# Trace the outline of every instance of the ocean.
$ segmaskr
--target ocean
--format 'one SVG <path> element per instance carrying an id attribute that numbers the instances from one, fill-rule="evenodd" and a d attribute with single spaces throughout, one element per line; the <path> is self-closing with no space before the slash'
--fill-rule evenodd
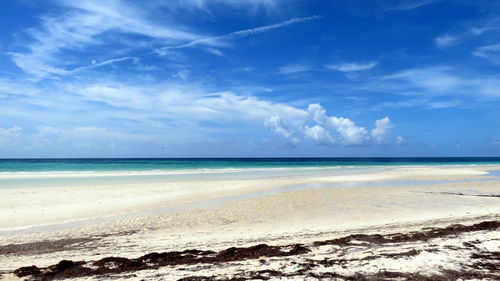
<path id="1" fill-rule="evenodd" d="M 52 159 L 0 159 L 0 172 L 55 172 L 59 171 L 74 172 L 104 172 L 137 171 L 168 171 L 191 170 L 222 169 L 255 169 L 278 168 L 291 168 L 296 167 L 300 168 L 315 167 L 331 168 L 346 167 L 412 166 L 435 165 L 477 165 L 500 164 L 500 157 L 446 157 L 424 158 L 395 158 L 382 157 L 378 158 L 129 158 L 118 158 Z"/>

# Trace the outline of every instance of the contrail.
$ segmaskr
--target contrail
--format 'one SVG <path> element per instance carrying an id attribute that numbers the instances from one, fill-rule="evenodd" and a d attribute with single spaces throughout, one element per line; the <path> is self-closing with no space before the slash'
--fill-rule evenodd
<path id="1" fill-rule="evenodd" d="M 297 23 L 305 22 L 321 18 L 320 16 L 315 15 L 309 17 L 293 18 L 279 23 L 248 29 L 237 31 L 222 35 L 216 36 L 207 37 L 199 39 L 194 40 L 190 42 L 184 44 L 172 46 L 167 46 L 160 48 L 156 49 L 152 52 L 147 53 L 139 56 L 149 55 L 154 53 L 159 54 L 163 51 L 171 49 L 179 49 L 186 48 L 201 44 L 208 43 L 212 41 L 224 39 L 232 40 L 242 38 L 256 34 L 262 33 L 268 31 L 286 26 Z M 129 57 L 124 57 L 111 59 L 101 62 L 89 65 L 76 68 L 72 70 L 66 71 L 66 74 L 79 71 L 107 65 L 112 63 L 117 62 L 128 60 L 135 60 L 139 57 Z"/>
<path id="2" fill-rule="evenodd" d="M 297 23 L 311 21 L 320 18 L 320 16 L 314 16 L 298 18 L 294 18 L 275 24 L 264 26 L 233 32 L 226 34 L 217 36 L 207 37 L 195 40 L 188 43 L 174 46 L 168 46 L 160 48 L 155 50 L 155 52 L 171 49 L 178 49 L 191 47 L 199 44 L 208 43 L 212 41 L 223 39 L 237 39 L 260 33 Z"/>

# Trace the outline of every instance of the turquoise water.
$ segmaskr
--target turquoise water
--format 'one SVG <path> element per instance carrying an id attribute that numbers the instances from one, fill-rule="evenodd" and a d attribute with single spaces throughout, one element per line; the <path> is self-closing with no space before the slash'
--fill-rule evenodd
<path id="1" fill-rule="evenodd" d="M 500 157 L 485 157 L 452 158 L 447 157 L 443 158 L 223 158 L 209 159 L 205 158 L 189 159 L 140 159 L 136 158 L 132 159 L 0 159 L 0 172 L 40 172 L 63 171 L 136 171 L 169 170 L 218 169 L 236 169 L 269 168 L 314 167 L 352 167 L 375 166 L 442 165 L 467 165 L 500 164 Z"/>

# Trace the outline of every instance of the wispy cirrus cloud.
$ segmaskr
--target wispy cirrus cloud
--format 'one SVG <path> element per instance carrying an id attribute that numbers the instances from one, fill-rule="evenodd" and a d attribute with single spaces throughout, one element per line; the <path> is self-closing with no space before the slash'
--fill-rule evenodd
<path id="1" fill-rule="evenodd" d="M 308 71 L 312 69 L 313 68 L 309 65 L 305 64 L 291 64 L 280 67 L 278 70 L 279 73 L 284 74 L 295 74 Z"/>
<path id="2" fill-rule="evenodd" d="M 209 46 L 202 49 L 216 56 L 224 57 L 226 55 L 221 51 L 215 47 L 223 47 L 227 45 L 226 40 L 235 40 L 262 33 L 294 24 L 314 20 L 320 18 L 320 16 L 309 16 L 311 17 L 294 18 L 278 23 L 264 26 L 232 32 L 224 35 L 206 37 L 194 40 L 190 42 L 178 45 L 161 47 L 154 50 L 153 52 L 161 56 L 170 56 L 173 51 L 180 49 L 191 48 L 199 46 Z M 120 57 L 89 65 L 78 67 L 71 71 L 60 69 L 52 73 L 61 74 L 67 74 L 76 71 L 84 70 L 106 65 L 131 59 L 136 61 L 138 57 Z M 295 72 L 302 72 L 298 67 Z M 294 71 L 290 67 L 289 71 Z"/>
<path id="3" fill-rule="evenodd" d="M 263 7 L 269 9 L 273 9 L 279 6 L 284 1 L 280 0 L 173 0 L 170 2 L 176 2 L 176 6 L 185 7 L 193 7 L 201 9 L 207 9 L 212 6 L 216 6 L 225 5 L 236 7 L 254 8 L 258 8 Z"/>
<path id="4" fill-rule="evenodd" d="M 234 40 L 239 39 L 280 28 L 293 24 L 313 20 L 320 18 L 319 16 L 309 16 L 311 17 L 294 18 L 275 24 L 237 31 L 222 35 L 201 38 L 184 44 L 173 46 L 167 46 L 156 49 L 152 52 L 162 56 L 168 56 L 177 49 L 191 48 L 200 45 L 205 45 L 209 46 L 203 49 L 206 51 L 217 56 L 224 57 L 224 53 L 218 49 L 211 47 L 210 46 L 215 46 L 222 47 L 227 45 L 223 40 Z M 79 67 L 71 71 L 77 71 L 97 67 L 131 59 L 135 60 L 139 59 L 136 57 L 123 57 L 112 59 L 86 66 Z M 60 70 L 59 74 L 66 74 L 69 72 Z"/>
<path id="5" fill-rule="evenodd" d="M 435 38 L 434 41 L 437 47 L 444 48 L 444 47 L 448 47 L 454 45 L 458 43 L 460 38 L 456 36 L 448 35 L 443 35 Z"/>
<path id="6" fill-rule="evenodd" d="M 317 19 L 318 16 L 295 18 L 274 24 L 241 30 L 217 36 L 203 36 L 192 31 L 177 22 L 154 21 L 149 16 L 150 11 L 146 8 L 141 8 L 133 3 L 122 1 L 97 1 L 93 0 L 80 2 L 61 0 L 60 4 L 64 10 L 59 16 L 41 17 L 41 26 L 27 31 L 32 41 L 27 45 L 27 51 L 9 52 L 14 63 L 25 72 L 38 79 L 47 77 L 72 74 L 77 72 L 131 60 L 136 62 L 138 57 L 152 54 L 144 51 L 142 55 L 126 56 L 117 56 L 110 59 L 106 59 L 82 66 L 81 60 L 66 59 L 61 56 L 64 52 L 73 51 L 81 52 L 90 46 L 111 46 L 105 38 L 110 35 L 117 36 L 139 35 L 144 37 L 147 44 L 127 43 L 121 45 L 114 43 L 113 48 L 108 54 L 120 53 L 120 48 L 124 50 L 158 44 L 162 42 L 171 45 L 159 48 L 154 48 L 154 53 L 162 55 L 168 55 L 176 49 L 204 46 L 204 50 L 217 56 L 225 56 L 223 52 L 216 47 L 227 46 L 227 41 L 239 39 L 298 23 Z M 205 5 L 202 0 L 200 5 Z"/>
<path id="7" fill-rule="evenodd" d="M 27 45 L 28 52 L 10 52 L 12 58 L 16 65 L 27 73 L 40 78 L 55 74 L 60 75 L 71 73 L 66 69 L 65 60 L 61 61 L 57 55 L 63 50 L 81 50 L 86 46 L 107 44 L 102 35 L 109 33 L 118 33 L 133 34 L 174 42 L 178 42 L 182 40 L 191 40 L 201 37 L 179 26 L 173 27 L 167 24 L 157 24 L 148 19 L 146 11 L 141 11 L 138 7 L 132 6 L 121 1 L 94 1 L 62 1 L 58 2 L 66 9 L 60 16 L 50 17 L 41 17 L 41 27 L 26 31 L 33 41 Z M 107 63 L 121 61 L 116 59 Z"/>
<path id="8" fill-rule="evenodd" d="M 374 61 L 371 61 L 367 62 L 347 62 L 336 64 L 326 64 L 324 67 L 330 70 L 338 71 L 347 73 L 351 72 L 355 72 L 369 70 L 377 66 L 378 62 Z"/>
<path id="9" fill-rule="evenodd" d="M 487 45 L 479 47 L 474 50 L 472 54 L 475 56 L 483 58 L 495 64 L 500 65 L 500 43 L 497 44 Z"/>
<path id="10" fill-rule="evenodd" d="M 425 98 L 419 97 L 421 98 L 413 98 L 400 101 L 396 101 L 386 102 L 381 103 L 376 106 L 376 109 L 395 108 L 413 108 L 436 109 L 442 109 L 449 108 L 464 107 L 465 103 L 457 99 L 429 98 Z"/>
<path id="11" fill-rule="evenodd" d="M 497 98 L 500 97 L 500 83 L 497 76 L 493 75 L 479 75 L 468 75 L 450 67 L 443 66 L 441 67 L 415 68 L 401 71 L 381 77 L 375 81 L 366 84 L 363 88 L 372 91 L 376 91 L 401 95 L 427 97 L 443 97 L 448 96 L 460 98 L 469 97 Z"/>
<path id="12" fill-rule="evenodd" d="M 479 19 L 472 23 L 457 23 L 458 26 L 452 27 L 452 31 L 449 31 L 441 35 L 434 38 L 434 42 L 437 47 L 442 48 L 454 46 L 472 39 L 477 39 L 486 36 L 491 35 L 491 31 L 496 31 L 500 29 L 500 18 L 496 16 L 489 16 Z M 494 9 L 494 3 L 491 8 Z"/>

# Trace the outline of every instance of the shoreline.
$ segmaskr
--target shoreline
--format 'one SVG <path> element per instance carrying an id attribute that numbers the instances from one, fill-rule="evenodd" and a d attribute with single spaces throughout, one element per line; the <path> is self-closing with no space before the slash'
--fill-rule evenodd
<path id="1" fill-rule="evenodd" d="M 33 178 L 87 177 L 102 177 L 125 176 L 144 176 L 167 175 L 201 174 L 208 173 L 206 174 L 257 172 L 280 171 L 287 172 L 304 170 L 305 171 L 315 170 L 322 171 L 336 170 L 340 169 L 344 170 L 351 169 L 357 171 L 376 169 L 395 169 L 400 168 L 404 169 L 411 168 L 471 168 L 500 168 L 500 163 L 448 163 L 444 164 L 440 163 L 417 163 L 409 164 L 366 165 L 344 165 L 322 166 L 299 166 L 243 167 L 211 168 L 173 169 L 155 169 L 133 170 L 122 169 L 110 170 L 56 170 L 34 171 L 0 171 L 0 179 Z"/>

